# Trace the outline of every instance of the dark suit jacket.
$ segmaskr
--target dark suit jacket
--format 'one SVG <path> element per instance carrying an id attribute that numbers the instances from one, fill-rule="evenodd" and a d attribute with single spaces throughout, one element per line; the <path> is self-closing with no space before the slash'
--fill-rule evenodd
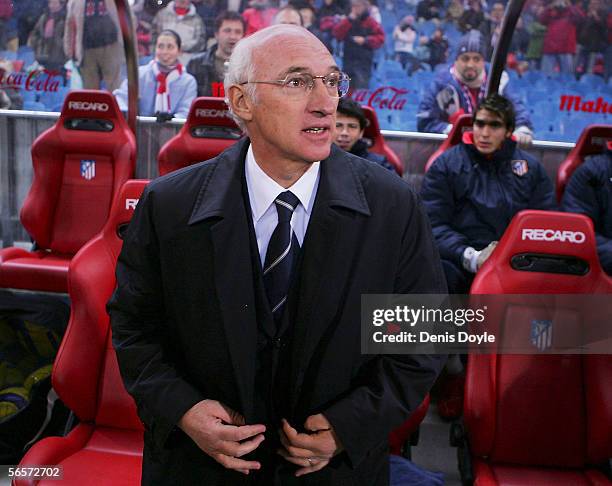
<path id="1" fill-rule="evenodd" d="M 191 166 L 153 181 L 145 190 L 127 232 L 117 266 L 118 287 L 109 304 L 115 349 L 126 388 L 134 398 L 145 427 L 143 482 L 149 484 L 241 484 L 249 478 L 224 469 L 204 453 L 175 425 L 185 412 L 198 401 L 208 398 L 218 400 L 243 414 L 248 423 L 253 423 L 257 328 L 249 236 L 250 219 L 242 194 L 245 157 L 249 141 L 245 139 L 210 161 Z M 445 283 L 429 224 L 417 197 L 404 181 L 377 165 L 351 155 L 333 146 L 330 157 L 321 163 L 320 184 L 302 249 L 303 253 L 293 331 L 295 347 L 290 363 L 289 421 L 298 426 L 311 414 L 324 412 L 346 449 L 321 471 L 301 478 L 296 484 L 387 484 L 387 434 L 419 405 L 438 374 L 443 360 L 437 356 L 369 356 L 360 354 L 360 298 L 362 293 L 445 293 Z"/>

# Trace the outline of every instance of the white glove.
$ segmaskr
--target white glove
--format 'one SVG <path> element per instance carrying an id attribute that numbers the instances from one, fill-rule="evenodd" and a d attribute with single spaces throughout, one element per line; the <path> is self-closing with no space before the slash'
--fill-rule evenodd
<path id="1" fill-rule="evenodd" d="M 436 96 L 436 100 L 441 111 L 446 113 L 449 117 L 453 115 L 460 107 L 459 96 L 455 88 L 451 86 L 447 86 L 439 92 Z"/>
<path id="2" fill-rule="evenodd" d="M 495 248 L 498 242 L 493 240 L 489 245 L 480 251 L 476 250 L 472 247 L 467 247 L 464 251 L 462 259 L 462 262 L 464 269 L 472 273 L 476 273 L 490 256 Z"/>
<path id="3" fill-rule="evenodd" d="M 533 134 L 531 130 L 526 126 L 520 126 L 515 130 L 513 134 L 518 144 L 522 148 L 527 148 L 531 145 L 533 138 Z"/>

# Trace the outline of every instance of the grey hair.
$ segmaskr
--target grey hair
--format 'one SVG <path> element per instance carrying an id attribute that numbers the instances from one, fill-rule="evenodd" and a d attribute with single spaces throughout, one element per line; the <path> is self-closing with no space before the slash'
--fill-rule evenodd
<path id="1" fill-rule="evenodd" d="M 228 106 L 233 119 L 244 132 L 245 130 L 245 125 L 243 120 L 234 113 L 228 97 L 229 93 L 231 87 L 254 79 L 255 73 L 255 65 L 253 61 L 255 51 L 265 45 L 273 38 L 279 36 L 313 36 L 316 40 L 316 37 L 303 27 L 299 26 L 284 24 L 278 24 L 262 29 L 251 35 L 240 40 L 235 47 L 229 60 L 224 78 L 224 91 L 226 94 L 225 101 Z M 255 103 L 257 99 L 256 92 L 256 84 L 245 84 L 245 90 L 247 94 Z"/>

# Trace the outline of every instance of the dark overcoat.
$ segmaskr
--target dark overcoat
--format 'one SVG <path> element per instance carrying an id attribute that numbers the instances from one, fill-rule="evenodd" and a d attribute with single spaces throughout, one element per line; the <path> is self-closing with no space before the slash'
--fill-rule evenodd
<path id="1" fill-rule="evenodd" d="M 134 397 L 145 428 L 143 484 L 217 485 L 244 484 L 252 479 L 225 469 L 200 450 L 176 425 L 184 413 L 201 399 L 215 399 L 240 412 L 249 424 L 254 422 L 256 347 L 258 332 L 251 239 L 252 223 L 244 198 L 244 162 L 249 141 L 245 139 L 211 160 L 156 179 L 144 191 L 126 235 L 117 266 L 117 289 L 109 304 L 114 344 L 126 389 Z M 402 179 L 375 164 L 351 155 L 333 146 L 330 157 L 321 162 L 318 191 L 303 245 L 298 295 L 293 297 L 293 343 L 288 365 L 287 419 L 298 426 L 310 415 L 323 411 L 346 449 L 321 471 L 301 477 L 295 484 L 337 485 L 345 484 L 382 485 L 388 482 L 387 435 L 419 405 L 435 379 L 444 360 L 438 356 L 392 356 L 360 354 L 360 298 L 363 293 L 445 293 L 444 278 L 427 218 L 415 194 Z"/>

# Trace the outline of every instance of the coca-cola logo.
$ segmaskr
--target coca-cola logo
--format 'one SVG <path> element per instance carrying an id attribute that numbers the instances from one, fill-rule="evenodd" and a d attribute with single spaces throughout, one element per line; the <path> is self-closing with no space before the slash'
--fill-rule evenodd
<path id="1" fill-rule="evenodd" d="M 0 88 L 18 89 L 22 89 L 27 91 L 48 92 L 57 92 L 60 88 L 62 79 L 57 71 L 42 69 L 44 70 L 36 70 L 29 72 L 13 72 L 0 70 Z"/>
<path id="2" fill-rule="evenodd" d="M 396 88 L 392 86 L 384 86 L 373 90 L 360 89 L 355 91 L 352 96 L 353 99 L 360 104 L 369 106 L 377 110 L 381 109 L 402 111 L 408 101 L 407 97 L 409 90 L 401 88 Z"/>

